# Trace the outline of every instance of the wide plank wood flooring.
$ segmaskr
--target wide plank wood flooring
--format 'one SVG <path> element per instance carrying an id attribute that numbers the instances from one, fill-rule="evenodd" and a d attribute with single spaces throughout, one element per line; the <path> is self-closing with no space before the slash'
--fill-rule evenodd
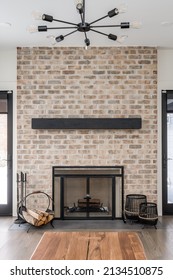
<path id="1" fill-rule="evenodd" d="M 14 224 L 15 217 L 0 217 L 0 260 L 29 260 L 33 254 L 34 251 L 45 232 L 85 232 L 89 231 L 100 232 L 121 232 L 128 231 L 137 232 L 144 247 L 145 253 L 148 260 L 173 260 L 173 216 L 164 216 L 159 218 L 156 230 L 154 227 L 145 227 L 128 222 L 125 225 L 124 222 L 119 220 L 101 221 L 55 221 L 53 229 L 51 226 L 46 226 L 38 228 L 32 227 L 27 234 L 27 227 L 24 225 L 19 226 Z"/>
<path id="2" fill-rule="evenodd" d="M 133 232 L 92 232 L 86 231 L 88 232 L 45 232 L 32 257 L 30 258 L 33 260 L 142 260 L 146 259 L 146 258 L 142 244 L 137 233 Z"/>

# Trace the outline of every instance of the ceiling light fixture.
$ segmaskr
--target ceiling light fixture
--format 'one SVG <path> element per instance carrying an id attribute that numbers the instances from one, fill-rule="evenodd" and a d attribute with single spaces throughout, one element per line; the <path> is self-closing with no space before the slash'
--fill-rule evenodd
<path id="1" fill-rule="evenodd" d="M 31 32 L 46 32 L 49 30 L 59 30 L 72 29 L 72 31 L 64 35 L 60 35 L 54 38 L 54 40 L 58 43 L 64 40 L 64 38 L 78 31 L 79 32 L 84 33 L 84 41 L 86 48 L 90 45 L 90 41 L 87 35 L 88 32 L 91 31 L 102 35 L 107 37 L 108 39 L 122 43 L 123 41 L 127 36 L 125 35 L 119 37 L 116 35 L 111 33 L 107 34 L 97 29 L 108 28 L 114 28 L 118 27 L 122 29 L 135 28 L 140 28 L 141 23 L 135 22 L 132 23 L 128 22 L 121 22 L 120 24 L 104 25 L 94 25 L 98 22 L 108 17 L 111 18 L 118 15 L 120 13 L 124 13 L 125 11 L 125 7 L 115 8 L 109 11 L 106 15 L 91 22 L 90 23 L 86 22 L 85 17 L 85 0 L 75 0 L 76 4 L 76 8 L 81 18 L 81 22 L 78 23 L 74 23 L 58 19 L 53 18 L 53 16 L 46 14 L 42 14 L 41 19 L 44 21 L 51 22 L 55 22 L 62 23 L 67 25 L 69 26 L 64 26 L 50 27 L 45 25 L 39 26 L 36 28 L 32 27 L 28 29 Z M 40 17 L 36 12 L 36 14 L 35 19 L 40 19 Z"/>

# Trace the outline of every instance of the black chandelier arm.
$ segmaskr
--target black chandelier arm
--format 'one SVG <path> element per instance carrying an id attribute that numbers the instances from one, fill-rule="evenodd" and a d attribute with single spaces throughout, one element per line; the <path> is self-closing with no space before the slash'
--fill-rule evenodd
<path id="1" fill-rule="evenodd" d="M 98 25 L 94 26 L 96 25 L 92 26 L 94 25 L 90 25 L 90 28 L 100 28 L 113 27 L 121 27 L 121 24 L 116 24 L 118 25 L 104 25 L 96 26 Z"/>
<path id="2" fill-rule="evenodd" d="M 83 0 L 83 5 L 81 10 L 79 10 L 80 15 L 81 19 L 81 22 L 83 26 L 85 23 L 85 0 Z"/>
<path id="3" fill-rule="evenodd" d="M 86 32 L 84 32 L 85 38 L 86 39 L 88 39 L 87 36 Z"/>
<path id="4" fill-rule="evenodd" d="M 83 13 L 80 13 L 81 21 L 83 25 L 84 20 L 83 17 Z"/>
<path id="5" fill-rule="evenodd" d="M 119 14 L 119 10 L 116 8 L 114 8 L 114 9 L 108 12 L 108 14 L 90 23 L 91 26 L 92 24 L 102 20 L 108 17 L 112 18 L 113 17 L 118 15 Z"/>
<path id="6" fill-rule="evenodd" d="M 73 31 L 64 35 L 57 36 L 55 39 L 56 42 L 58 43 L 64 40 L 64 38 L 78 31 L 76 30 L 74 31 Z"/>
<path id="7" fill-rule="evenodd" d="M 77 29 L 65 35 L 63 35 L 64 38 L 78 31 Z"/>
<path id="8" fill-rule="evenodd" d="M 87 36 L 87 34 L 88 33 L 84 32 L 85 38 L 84 42 L 85 42 L 86 47 L 90 46 L 90 41 Z"/>
<path id="9" fill-rule="evenodd" d="M 108 34 L 102 32 L 97 30 L 95 30 L 91 28 L 90 29 L 90 30 L 96 33 L 98 33 L 107 37 L 108 37 Z"/>
<path id="10" fill-rule="evenodd" d="M 105 36 L 114 41 L 118 40 L 117 39 L 117 35 L 111 34 L 112 33 L 108 34 L 92 29 L 89 29 L 92 31 L 100 34 Z"/>
<path id="11" fill-rule="evenodd" d="M 85 0 L 83 0 L 83 16 L 82 23 L 85 24 Z"/>
<path id="12" fill-rule="evenodd" d="M 108 17 L 108 15 L 105 16 L 100 18 L 90 23 L 90 25 L 104 19 Z"/>
<path id="13" fill-rule="evenodd" d="M 77 29 L 77 25 L 76 27 L 47 27 L 47 30 L 55 30 L 58 29 L 56 30 L 61 29 Z"/>
<path id="14" fill-rule="evenodd" d="M 70 22 L 65 21 L 56 19 L 53 19 L 53 21 L 59 22 L 71 25 L 77 26 L 77 24 Z"/>
<path id="15" fill-rule="evenodd" d="M 84 32 L 85 38 L 85 43 L 89 42 L 90 45 L 90 42 L 87 36 L 87 34 L 88 33 Z"/>
<path id="16" fill-rule="evenodd" d="M 38 26 L 38 31 L 41 32 L 45 32 L 49 30 L 53 30 L 64 29 L 77 29 L 77 27 L 52 27 L 42 26 Z"/>
<path id="17" fill-rule="evenodd" d="M 106 25 L 96 26 L 90 25 L 90 28 L 98 28 L 113 27 L 120 27 L 122 29 L 126 29 L 130 28 L 130 22 L 121 22 L 120 24 L 114 25 Z"/>

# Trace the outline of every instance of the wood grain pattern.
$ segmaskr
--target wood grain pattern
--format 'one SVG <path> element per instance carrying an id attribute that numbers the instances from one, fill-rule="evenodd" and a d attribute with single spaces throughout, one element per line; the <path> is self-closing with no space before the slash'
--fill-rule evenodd
<path id="1" fill-rule="evenodd" d="M 126 232 L 120 231 L 122 232 L 45 232 L 38 245 L 31 258 L 33 260 L 142 260 L 146 259 L 145 253 L 141 242 L 137 233 L 133 232 Z"/>
<path id="2" fill-rule="evenodd" d="M 37 228 L 33 227 L 27 233 L 28 226 L 24 224 L 20 226 L 14 224 L 16 217 L 8 217 L 4 216 L 0 218 L 0 260 L 29 260 L 41 238 L 45 231 L 45 227 L 41 227 Z M 140 239 L 144 248 L 147 260 L 173 260 L 173 243 L 172 239 L 173 227 L 173 216 L 159 216 L 158 228 L 157 230 L 153 227 L 138 228 L 137 232 Z M 76 231 L 71 229 L 73 228 L 77 231 L 86 231 L 86 227 L 88 231 L 96 231 L 100 232 L 105 231 L 105 221 L 95 221 L 85 221 L 66 220 L 54 222 L 54 231 L 51 226 L 47 228 L 47 232 Z M 106 222 L 108 227 L 108 232 L 123 231 L 135 231 L 135 224 L 129 223 L 129 230 L 127 230 L 127 224 L 120 220 L 110 220 Z M 115 246 L 114 246 L 114 251 L 119 249 Z"/>

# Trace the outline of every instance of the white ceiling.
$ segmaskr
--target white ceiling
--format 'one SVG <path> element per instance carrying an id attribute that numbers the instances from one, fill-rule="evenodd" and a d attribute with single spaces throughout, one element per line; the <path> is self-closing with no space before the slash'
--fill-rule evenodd
<path id="1" fill-rule="evenodd" d="M 118 24 L 124 21 L 138 21 L 142 23 L 142 27 L 139 29 L 130 29 L 108 28 L 100 29 L 100 31 L 107 33 L 112 33 L 116 35 L 128 35 L 128 36 L 122 46 L 149 46 L 173 48 L 173 0 L 99 0 L 86 0 L 86 22 L 90 22 L 107 14 L 107 12 L 114 8 L 118 7 L 122 4 L 126 4 L 127 8 L 127 12 L 111 18 L 106 18 L 98 23 L 103 25 L 112 24 Z M 56 36 L 70 32 L 69 30 L 65 31 L 56 30 L 52 31 L 35 33 L 30 33 L 26 30 L 29 26 L 34 25 L 62 26 L 64 25 L 55 22 L 49 23 L 33 19 L 32 12 L 35 11 L 52 15 L 54 18 L 75 23 L 80 23 L 80 15 L 77 13 L 75 5 L 75 0 L 0 0 L 0 48 L 15 47 L 52 46 L 52 40 L 46 36 L 51 35 Z M 121 46 L 117 42 L 110 40 L 106 37 L 95 33 L 90 30 L 87 34 L 91 42 L 91 46 Z M 56 46 L 84 46 L 84 34 L 80 32 L 77 32 L 67 37 L 61 42 L 56 44 Z M 11 27 L 3 26 L 4 21 L 11 23 Z"/>

